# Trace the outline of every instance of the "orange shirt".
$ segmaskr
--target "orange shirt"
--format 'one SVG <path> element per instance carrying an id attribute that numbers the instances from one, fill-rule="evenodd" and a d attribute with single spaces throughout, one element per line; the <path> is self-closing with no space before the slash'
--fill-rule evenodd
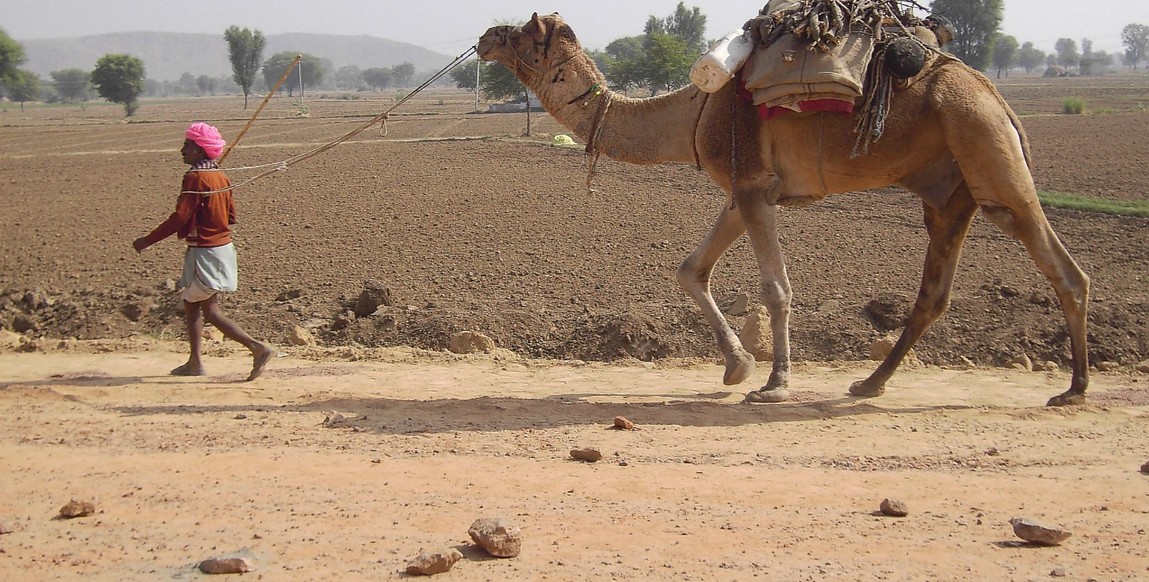
<path id="1" fill-rule="evenodd" d="M 175 233 L 181 239 L 185 239 L 188 246 L 203 247 L 221 246 L 231 242 L 231 225 L 236 223 L 236 210 L 229 180 L 222 171 L 211 169 L 197 169 L 193 168 L 184 175 L 176 209 L 166 220 L 145 237 L 147 247 Z M 211 194 L 198 194 L 202 192 L 212 192 L 218 190 L 224 191 Z"/>

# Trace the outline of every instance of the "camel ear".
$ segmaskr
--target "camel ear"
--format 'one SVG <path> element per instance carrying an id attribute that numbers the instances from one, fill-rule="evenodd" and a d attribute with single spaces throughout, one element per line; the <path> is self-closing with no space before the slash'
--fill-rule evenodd
<path id="1" fill-rule="evenodd" d="M 546 30 L 546 26 L 539 16 L 537 12 L 534 12 L 528 23 L 524 25 L 522 29 L 524 34 L 541 37 L 545 35 Z"/>

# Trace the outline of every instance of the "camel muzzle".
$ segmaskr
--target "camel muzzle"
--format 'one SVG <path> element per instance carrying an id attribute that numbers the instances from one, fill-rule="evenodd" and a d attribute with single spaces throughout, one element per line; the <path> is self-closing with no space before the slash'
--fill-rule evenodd
<path id="1" fill-rule="evenodd" d="M 478 55 L 480 59 L 486 61 L 495 60 L 495 56 L 491 54 L 498 49 L 506 46 L 511 34 L 521 27 L 517 27 L 509 25 L 500 25 L 489 28 L 480 38 L 476 46 Z"/>

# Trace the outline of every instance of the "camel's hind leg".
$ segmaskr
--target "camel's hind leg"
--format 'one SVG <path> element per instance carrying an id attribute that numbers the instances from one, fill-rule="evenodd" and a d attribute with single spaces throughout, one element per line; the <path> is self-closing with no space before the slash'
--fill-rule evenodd
<path id="1" fill-rule="evenodd" d="M 709 284 L 713 268 L 721 256 L 745 231 L 741 218 L 728 204 L 719 215 L 705 238 L 678 268 L 676 277 L 680 285 L 696 303 L 709 323 L 726 363 L 723 381 L 727 386 L 743 382 L 753 372 L 755 361 L 753 355 L 747 352 L 714 301 Z"/>
<path id="2" fill-rule="evenodd" d="M 1071 344 L 1072 364 L 1072 375 L 1070 387 L 1066 392 L 1047 401 L 1047 406 L 1058 406 L 1084 404 L 1089 378 L 1087 340 L 1087 315 L 1090 280 L 1071 257 L 1060 241 L 1034 197 L 1034 203 L 1019 209 L 1008 209 L 998 206 L 982 206 L 983 214 L 998 226 L 1003 232 L 1020 240 L 1040 270 L 1050 282 L 1056 292 L 1067 322 Z"/>
<path id="3" fill-rule="evenodd" d="M 1027 142 L 1016 116 L 983 75 L 970 73 L 988 88 L 980 98 L 970 102 L 971 108 L 952 107 L 943 122 L 948 145 L 961 167 L 972 194 L 986 216 L 1006 234 L 1020 240 L 1039 269 L 1051 283 L 1058 297 L 1066 319 L 1070 337 L 1073 362 L 1072 381 L 1066 392 L 1049 400 L 1047 405 L 1054 406 L 1084 403 L 1088 384 L 1087 309 L 1090 281 L 1058 239 L 1042 210 L 1028 166 Z"/>
<path id="4" fill-rule="evenodd" d="M 882 395 L 887 382 L 908 352 L 930 325 L 948 309 L 952 285 L 963 245 L 977 207 L 964 181 L 949 198 L 943 208 L 936 209 L 923 202 L 925 224 L 929 238 L 929 242 L 918 296 L 899 338 L 892 350 L 868 378 L 855 382 L 850 388 L 850 394 L 870 397 Z"/>

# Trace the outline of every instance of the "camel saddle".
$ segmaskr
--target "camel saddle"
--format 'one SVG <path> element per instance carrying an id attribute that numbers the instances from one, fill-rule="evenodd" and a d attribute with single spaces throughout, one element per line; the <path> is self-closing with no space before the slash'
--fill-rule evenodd
<path id="1" fill-rule="evenodd" d="M 871 61 L 882 58 L 872 66 L 881 67 L 894 78 L 899 89 L 903 89 L 922 77 L 933 61 L 937 50 L 952 34 L 952 25 L 941 19 L 945 26 L 939 29 L 937 21 L 917 19 L 899 9 L 896 2 L 860 2 L 856 0 L 772 0 L 743 27 L 756 38 L 755 48 L 738 75 L 746 93 L 767 119 L 790 112 L 831 111 L 852 113 L 856 102 L 868 89 L 867 76 L 871 74 Z"/>
<path id="2" fill-rule="evenodd" d="M 835 100 L 851 105 L 861 96 L 866 72 L 873 54 L 874 38 L 869 32 L 849 33 L 838 45 L 825 52 L 810 48 L 808 42 L 793 35 L 784 35 L 765 47 L 756 48 L 746 63 L 743 77 L 746 87 L 752 94 L 755 105 L 770 107 L 783 107 L 801 112 L 802 103 L 808 101 Z"/>

